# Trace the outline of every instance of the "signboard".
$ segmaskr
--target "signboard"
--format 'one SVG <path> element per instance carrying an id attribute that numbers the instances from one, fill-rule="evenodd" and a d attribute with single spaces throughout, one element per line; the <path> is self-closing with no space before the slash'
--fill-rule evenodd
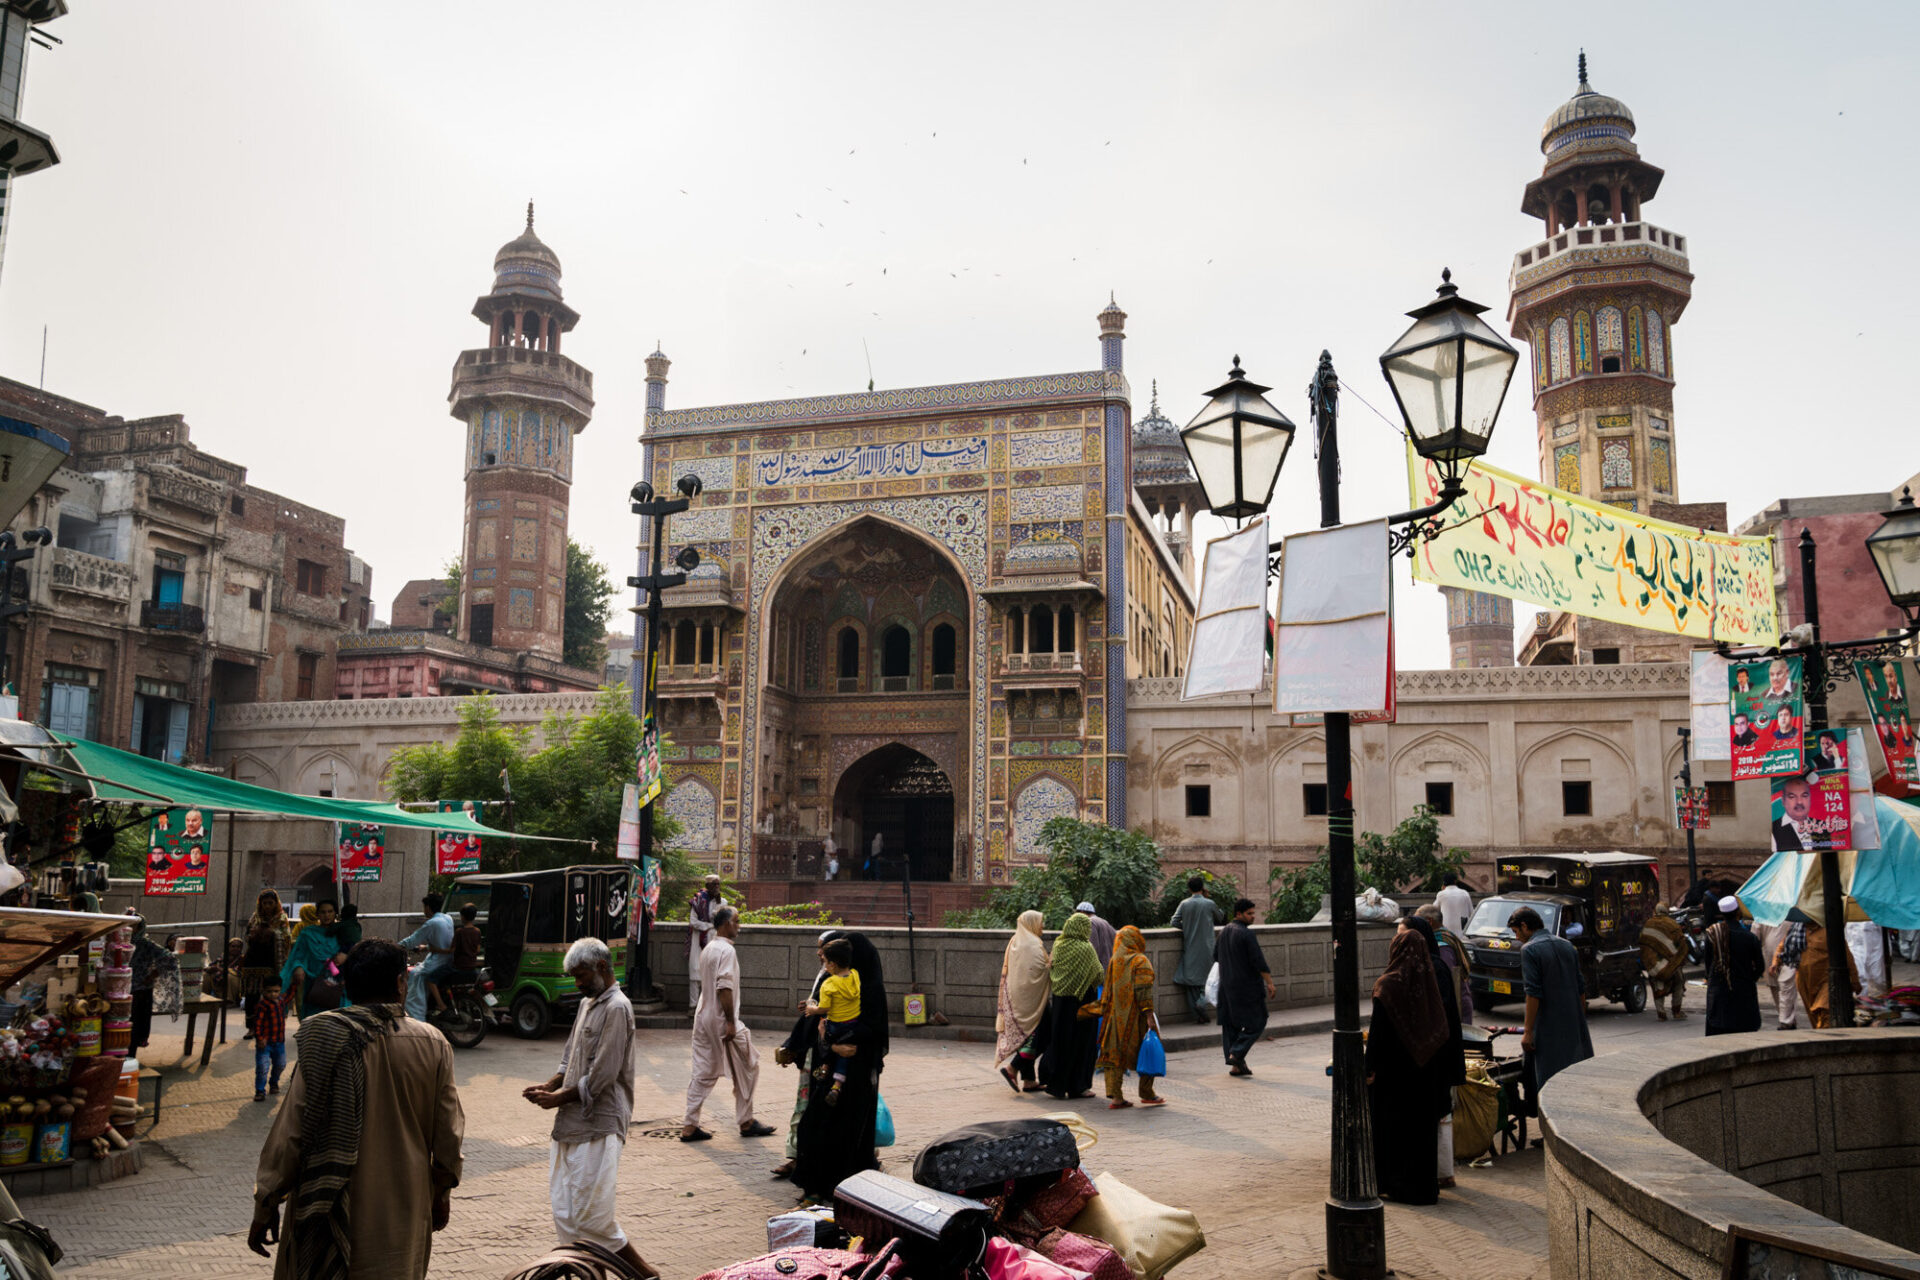
<path id="1" fill-rule="evenodd" d="M 1899 796 L 1920 788 L 1920 757 L 1917 753 L 1908 697 L 1909 670 L 1907 662 L 1896 659 L 1883 659 L 1855 664 L 1871 718 L 1873 732 L 1884 756 L 1892 794 Z"/>
<path id="2" fill-rule="evenodd" d="M 649 805 L 662 791 L 662 778 L 658 735 L 650 718 L 643 733 L 638 753 L 637 774 L 638 789 L 637 804 L 641 807 Z"/>
<path id="3" fill-rule="evenodd" d="M 437 874 L 448 875 L 478 872 L 481 866 L 481 837 L 473 834 L 440 830 L 433 833 L 435 853 L 435 869 Z M 442 800 L 437 803 L 437 812 L 460 812 L 471 821 L 478 823 L 479 804 L 473 800 L 459 801 Z"/>
<path id="4" fill-rule="evenodd" d="M 1735 781 L 1792 774 L 1801 770 L 1804 715 L 1802 675 L 1803 658 L 1798 655 L 1781 655 L 1769 659 L 1728 663 L 1729 699 L 1728 741 L 1730 746 L 1732 777 Z"/>
<path id="5" fill-rule="evenodd" d="M 364 882 L 378 882 L 384 865 L 384 828 L 377 824 L 335 823 L 336 850 L 335 883 Z"/>
<path id="6" fill-rule="evenodd" d="M 638 784 L 629 782 L 624 787 L 618 827 L 617 856 L 620 860 L 637 861 L 640 857 L 640 807 L 638 799 Z"/>
<path id="7" fill-rule="evenodd" d="M 1385 712 L 1390 708 L 1393 684 L 1390 650 L 1391 602 L 1387 524 L 1381 520 L 1296 534 L 1287 539 L 1283 563 L 1274 660 L 1274 713 Z"/>
<path id="8" fill-rule="evenodd" d="M 1676 827 L 1682 830 L 1703 830 L 1710 828 L 1710 818 L 1708 790 L 1705 786 L 1675 787 Z"/>
<path id="9" fill-rule="evenodd" d="M 1256 692 L 1265 678 L 1267 665 L 1266 632 L 1267 565 L 1269 545 L 1267 520 L 1263 516 L 1236 532 L 1207 542 L 1197 614 L 1191 634 L 1182 700 L 1227 694 Z"/>
<path id="10" fill-rule="evenodd" d="M 1730 761 L 1731 753 L 1727 728 L 1730 719 L 1728 661 L 1709 651 L 1696 650 L 1691 653 L 1690 707 L 1691 715 L 1691 755 L 1697 761 Z"/>
<path id="11" fill-rule="evenodd" d="M 1807 737 L 1806 769 L 1775 778 L 1771 790 L 1772 847 L 1775 852 L 1810 852 L 1848 849 L 1853 842 L 1845 730 L 1825 730 Z"/>
<path id="12" fill-rule="evenodd" d="M 201 894 L 205 892 L 210 858 L 210 836 L 203 811 L 197 808 L 174 808 L 159 813 L 153 820 L 148 841 L 149 852 L 143 892 L 145 896 L 171 896 Z"/>
<path id="13" fill-rule="evenodd" d="M 1686 527 L 1609 506 L 1475 462 L 1464 479 L 1468 493 L 1439 517 L 1448 531 L 1417 549 L 1412 576 L 1431 584 L 1494 593 L 1547 608 L 1701 640 L 1764 647 L 1778 646 L 1779 628 L 1774 588 L 1773 539 L 1741 537 Z M 1442 485 L 1437 467 L 1408 450 L 1412 505 L 1422 508 L 1436 501 Z"/>

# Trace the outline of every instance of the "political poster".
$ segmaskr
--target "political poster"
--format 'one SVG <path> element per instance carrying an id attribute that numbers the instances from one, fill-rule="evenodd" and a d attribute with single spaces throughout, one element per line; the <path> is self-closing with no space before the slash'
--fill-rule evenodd
<path id="1" fill-rule="evenodd" d="M 1262 516 L 1236 532 L 1208 541 L 1195 621 L 1191 634 L 1182 700 L 1258 691 L 1267 674 L 1268 525 Z"/>
<path id="2" fill-rule="evenodd" d="M 1384 520 L 1305 532 L 1288 537 L 1283 559 L 1274 661 L 1274 712 L 1278 714 L 1344 712 L 1386 713 L 1392 705 L 1393 678 L 1390 644 L 1392 618 L 1387 526 Z"/>
<path id="3" fill-rule="evenodd" d="M 1849 777 L 1846 759 L 1846 736 L 1844 730 L 1827 730 L 1807 737 L 1804 768 L 1774 779 L 1771 789 L 1772 847 L 1775 852 L 1815 852 L 1847 849 L 1853 845 Z"/>
<path id="4" fill-rule="evenodd" d="M 174 808 L 158 813 L 153 820 L 148 841 L 149 853 L 143 891 L 145 896 L 179 896 L 205 893 L 210 859 L 210 836 L 203 811 L 197 808 Z"/>
<path id="5" fill-rule="evenodd" d="M 1774 588 L 1774 545 L 1772 537 L 1740 537 L 1653 519 L 1514 475 L 1476 461 L 1465 476 L 1466 493 L 1438 517 L 1446 531 L 1416 550 L 1412 575 L 1419 581 L 1501 595 L 1547 608 L 1701 640 L 1769 648 L 1779 644 L 1779 620 Z M 1440 468 L 1408 451 L 1411 504 L 1422 508 L 1436 501 L 1441 488 Z"/>
<path id="6" fill-rule="evenodd" d="M 617 835 L 617 857 L 622 860 L 635 861 L 640 860 L 640 806 L 638 800 L 638 784 L 630 782 L 624 785 Z"/>
<path id="7" fill-rule="evenodd" d="M 1916 755 L 1916 745 L 1908 698 L 1908 663 L 1897 659 L 1878 659 L 1854 664 L 1866 700 L 1874 734 L 1883 754 L 1893 795 L 1905 795 L 1920 787 L 1920 755 Z"/>
<path id="8" fill-rule="evenodd" d="M 337 822 L 335 826 L 335 883 L 378 882 L 384 865 L 384 829 L 381 825 Z"/>
<path id="9" fill-rule="evenodd" d="M 1689 787 L 1676 786 L 1675 794 L 1676 827 L 1681 830 L 1704 830 L 1710 827 L 1708 791 L 1705 786 Z"/>
<path id="10" fill-rule="evenodd" d="M 642 807 L 651 803 L 662 791 L 662 776 L 658 733 L 649 717 L 639 748 L 636 774 L 638 786 L 637 804 Z"/>
<path id="11" fill-rule="evenodd" d="M 462 832 L 439 830 L 433 833 L 437 874 L 448 875 L 478 872 L 481 866 L 481 836 Z M 460 801 L 442 800 L 437 803 L 437 812 L 460 812 L 472 822 L 479 822 L 479 804 L 471 800 Z"/>
<path id="12" fill-rule="evenodd" d="M 1728 663 L 1729 701 L 1728 735 L 1732 777 L 1735 781 L 1794 774 L 1802 769 L 1804 711 L 1801 655 L 1781 655 L 1769 659 Z"/>

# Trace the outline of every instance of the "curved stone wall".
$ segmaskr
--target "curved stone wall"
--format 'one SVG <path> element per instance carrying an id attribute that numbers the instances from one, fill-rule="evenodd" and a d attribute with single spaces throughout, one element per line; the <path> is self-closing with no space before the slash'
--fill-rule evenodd
<path id="1" fill-rule="evenodd" d="M 1547 1156 L 1551 1269 L 1557 1280 L 1634 1276 L 1679 1276 L 1721 1280 L 1733 1224 L 1892 1268 L 1920 1268 L 1920 1146 L 1920 1030 L 1883 1029 L 1851 1032 L 1770 1032 L 1692 1040 L 1598 1057 L 1559 1074 L 1541 1094 L 1541 1123 Z"/>

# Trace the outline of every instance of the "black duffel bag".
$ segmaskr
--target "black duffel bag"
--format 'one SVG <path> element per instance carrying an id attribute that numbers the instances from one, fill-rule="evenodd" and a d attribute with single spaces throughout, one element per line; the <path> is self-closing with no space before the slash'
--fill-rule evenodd
<path id="1" fill-rule="evenodd" d="M 944 1133 L 921 1152 L 913 1167 L 914 1182 L 955 1195 L 996 1194 L 1009 1183 L 1034 1179 L 1050 1182 L 1062 1172 L 1080 1167 L 1079 1151 L 1071 1130 L 1058 1120 L 1026 1119 L 977 1123 Z"/>
<path id="2" fill-rule="evenodd" d="M 863 1242 L 869 1251 L 890 1240 L 898 1240 L 901 1255 L 914 1275 L 959 1275 L 983 1256 L 990 1229 L 991 1212 L 986 1205 L 870 1170 L 858 1173 L 841 1182 L 834 1190 L 835 1225 Z"/>

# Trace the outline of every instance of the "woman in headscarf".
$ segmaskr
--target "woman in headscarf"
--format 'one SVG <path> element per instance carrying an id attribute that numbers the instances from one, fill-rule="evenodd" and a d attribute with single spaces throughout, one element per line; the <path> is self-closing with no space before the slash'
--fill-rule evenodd
<path id="1" fill-rule="evenodd" d="M 888 1021 L 889 1008 L 880 956 L 871 942 L 858 932 L 839 930 L 828 936 L 845 938 L 853 947 L 853 966 L 861 981 L 861 1033 L 856 1043 L 833 1046 L 828 1050 L 846 1060 L 848 1071 L 836 1103 L 826 1099 L 835 1082 L 834 1072 L 823 1072 L 818 1080 L 809 1076 L 809 1098 L 800 1122 L 795 1168 L 791 1176 L 808 1200 L 827 1201 L 840 1182 L 856 1173 L 876 1168 L 876 1125 L 880 1078 L 889 1046 Z"/>
<path id="2" fill-rule="evenodd" d="M 261 891 L 256 907 L 248 921 L 246 932 L 247 946 L 240 970 L 243 999 L 249 1002 L 258 996 L 268 977 L 280 975 L 292 943 L 292 926 L 276 891 L 270 888 Z"/>
<path id="3" fill-rule="evenodd" d="M 1438 1197 L 1436 1160 L 1440 1107 L 1445 1070 L 1438 1058 L 1449 1039 L 1449 1025 L 1425 936 L 1403 921 L 1390 945 L 1388 966 L 1374 984 L 1372 1017 L 1366 1043 L 1365 1056 L 1376 1170 L 1381 1194 L 1404 1204 L 1434 1204 Z"/>
<path id="4" fill-rule="evenodd" d="M 1124 1096 L 1124 1077 L 1137 1063 L 1147 1029 L 1158 1031 L 1154 992 L 1155 971 L 1145 952 L 1144 936 L 1137 927 L 1129 925 L 1117 931 L 1113 953 L 1105 972 L 1101 999 L 1078 1010 L 1081 1019 L 1102 1018 L 1097 1065 L 1103 1071 L 1110 1110 L 1134 1106 Z M 1165 1100 L 1154 1093 L 1154 1075 L 1139 1075 L 1140 1106 L 1164 1106 Z"/>
<path id="5" fill-rule="evenodd" d="M 1453 966 L 1455 957 L 1449 945 L 1440 939 L 1438 930 L 1423 907 L 1407 918 L 1406 924 L 1425 938 L 1448 1025 L 1449 1037 L 1435 1057 L 1441 1084 L 1438 1097 L 1439 1131 L 1436 1147 L 1436 1185 L 1443 1188 L 1455 1185 L 1453 1170 L 1453 1134 L 1452 1115 L 1455 1089 L 1466 1080 L 1461 1017 L 1458 994 L 1461 984 Z"/>
<path id="6" fill-rule="evenodd" d="M 317 904 L 309 902 L 301 907 L 297 920 L 292 929 L 292 937 L 296 942 L 301 931 L 319 922 Z"/>
<path id="7" fill-rule="evenodd" d="M 1706 928 L 1709 957 L 1706 1003 L 1706 1035 L 1759 1031 L 1762 1026 L 1757 987 L 1767 965 L 1761 942 L 1740 924 L 1738 898 L 1730 895 L 1719 901 L 1716 917 Z"/>
<path id="8" fill-rule="evenodd" d="M 328 969 L 339 953 L 334 903 L 326 901 L 302 909 L 303 922 L 308 909 L 314 910 L 315 920 L 303 924 L 294 940 L 283 967 L 281 977 L 284 990 L 295 997 L 299 1017 L 304 1019 L 336 1004 L 314 1005 L 310 999 L 314 984 L 327 975 Z"/>
<path id="9" fill-rule="evenodd" d="M 1060 1099 L 1092 1097 L 1091 1089 L 1099 1046 L 1097 1022 L 1079 1017 L 1081 1006 L 1094 1002 L 1101 984 L 1102 970 L 1091 942 L 1091 921 L 1085 914 L 1069 915 L 1055 943 L 1050 962 L 1049 1042 L 1039 1065 L 1039 1078 L 1049 1095 Z"/>
<path id="10" fill-rule="evenodd" d="M 1027 1051 L 1047 1009 L 1049 997 L 1048 958 L 1043 938 L 1044 916 L 1035 909 L 1020 914 L 1015 929 L 1005 949 L 998 993 L 996 1024 L 996 1067 L 1012 1089 L 1019 1092 L 1023 1081 L 1033 1081 L 1034 1056 Z"/>
<path id="11" fill-rule="evenodd" d="M 818 1002 L 822 985 L 830 975 L 826 967 L 825 947 L 828 942 L 843 935 L 837 930 L 822 932 L 817 942 L 816 952 L 820 967 L 813 981 L 808 995 L 799 1001 L 801 1012 L 788 1038 L 774 1050 L 776 1066 L 798 1066 L 799 1072 L 795 1104 L 790 1118 L 785 1145 L 785 1161 L 770 1171 L 775 1178 L 791 1177 L 797 1165 L 798 1147 L 801 1122 L 809 1100 L 816 1053 L 826 1053 L 819 1036 L 819 1015 L 809 1016 L 805 1013 L 807 1006 Z"/>

